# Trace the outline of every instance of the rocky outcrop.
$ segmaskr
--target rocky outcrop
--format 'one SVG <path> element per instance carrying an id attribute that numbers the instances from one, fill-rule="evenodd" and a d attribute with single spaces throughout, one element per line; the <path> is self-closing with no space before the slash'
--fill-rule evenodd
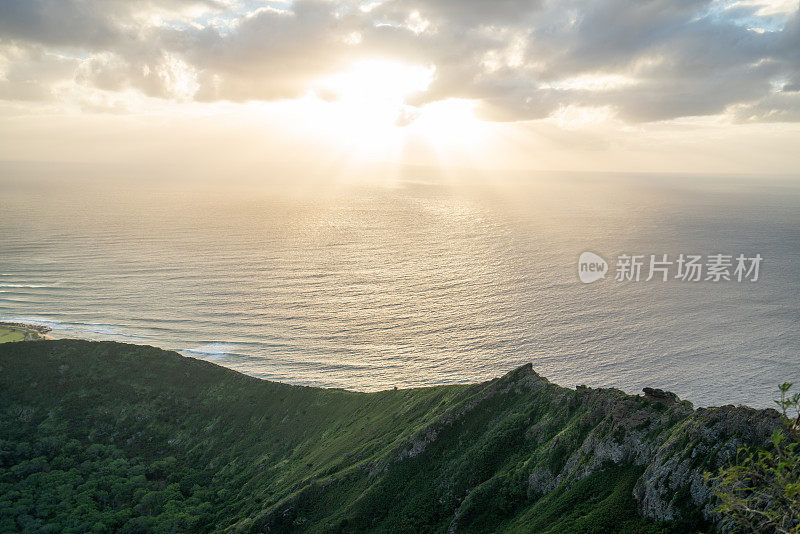
<path id="1" fill-rule="evenodd" d="M 43 325 L 34 325 L 22 323 L 14 322 L 0 322 L 0 327 L 5 327 L 18 329 L 29 330 L 36 332 L 43 335 L 51 331 L 51 328 Z"/>
<path id="2" fill-rule="evenodd" d="M 401 448 L 395 462 L 419 455 L 438 438 L 441 429 L 465 418 L 496 395 L 527 391 L 535 394 L 534 399 L 546 403 L 550 407 L 544 418 L 526 421 L 525 437 L 543 450 L 563 449 L 566 459 L 558 470 L 529 459 L 531 466 L 527 480 L 528 494 L 535 498 L 565 488 L 586 477 L 613 466 L 637 465 L 645 468 L 633 491 L 638 513 L 645 518 L 660 521 L 680 520 L 699 511 L 713 525 L 719 520 L 713 512 L 712 492 L 702 475 L 729 462 L 741 445 L 767 446 L 773 431 L 783 426 L 778 411 L 729 406 L 694 409 L 689 402 L 680 400 L 674 393 L 648 387 L 643 389 L 644 396 L 630 395 L 615 389 L 596 389 L 580 386 L 574 391 L 554 385 L 538 375 L 527 365 L 502 378 L 491 382 L 459 410 L 423 430 Z M 571 424 L 585 431 L 571 451 L 563 430 Z M 559 409 L 570 407 L 572 418 Z"/>
<path id="3" fill-rule="evenodd" d="M 646 398 L 653 400 L 665 402 L 678 402 L 678 397 L 674 393 L 655 388 L 645 387 L 642 390 Z"/>
<path id="4" fill-rule="evenodd" d="M 703 478 L 703 473 L 723 465 L 731 460 L 741 445 L 767 446 L 773 431 L 782 428 L 781 415 L 775 410 L 757 410 L 747 407 L 724 406 L 719 408 L 700 408 L 680 423 L 669 429 L 652 456 L 648 460 L 646 470 L 637 483 L 634 492 L 641 515 L 658 520 L 672 520 L 681 517 L 680 509 L 687 504 L 678 501 L 680 496 L 688 496 L 693 504 L 702 509 L 705 517 L 714 521 L 711 499 L 711 491 Z"/>

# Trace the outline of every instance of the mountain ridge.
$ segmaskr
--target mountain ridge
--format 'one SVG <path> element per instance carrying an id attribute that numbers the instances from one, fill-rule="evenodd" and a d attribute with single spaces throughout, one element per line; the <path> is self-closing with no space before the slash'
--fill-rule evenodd
<path id="1" fill-rule="evenodd" d="M 691 532 L 721 528 L 703 473 L 728 463 L 740 445 L 765 446 L 782 421 L 777 411 L 730 406 L 698 409 L 670 394 L 629 395 L 617 389 L 565 388 L 549 382 L 527 364 L 493 380 L 480 383 L 364 393 L 283 384 L 250 377 L 212 363 L 151 347 L 108 342 L 60 340 L 0 344 L 1 449 L 0 478 L 0 526 L 29 531 L 67 531 L 383 532 Z M 77 493 L 85 506 L 72 514 L 28 490 L 50 479 L 68 495 Z"/>

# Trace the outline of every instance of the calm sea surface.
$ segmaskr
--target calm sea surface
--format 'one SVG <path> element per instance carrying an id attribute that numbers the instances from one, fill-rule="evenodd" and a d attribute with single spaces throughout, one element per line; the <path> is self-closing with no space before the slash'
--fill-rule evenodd
<path id="1" fill-rule="evenodd" d="M 27 183 L 10 176 L 0 181 L 0 319 L 50 325 L 53 335 L 148 344 L 175 350 L 263 378 L 299 384 L 366 390 L 483 381 L 530 361 L 538 373 L 561 385 L 614 386 L 633 393 L 646 386 L 667 388 L 699 405 L 742 403 L 768 407 L 779 382 L 800 380 L 800 181 L 761 178 L 586 175 L 479 185 L 410 182 L 319 188 L 280 193 L 265 191 L 185 191 L 161 187 Z M 760 254 L 764 257 L 758 282 L 615 282 L 613 272 L 604 280 L 584 286 L 577 277 L 577 256 L 588 249 L 612 263 L 619 254 Z"/>

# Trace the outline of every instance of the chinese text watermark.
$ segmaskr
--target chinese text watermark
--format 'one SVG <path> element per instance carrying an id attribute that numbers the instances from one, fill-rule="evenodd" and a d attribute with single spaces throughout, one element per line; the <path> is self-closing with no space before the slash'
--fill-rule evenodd
<path id="1" fill-rule="evenodd" d="M 718 282 L 722 281 L 753 282 L 758 281 L 760 268 L 763 258 L 759 253 L 752 256 L 716 253 L 708 255 L 690 254 L 682 254 L 675 256 L 667 254 L 621 254 L 616 257 L 613 270 L 614 280 L 619 282 L 634 281 L 656 281 L 665 282 L 671 280 L 686 282 L 698 282 L 703 281 Z M 578 259 L 578 276 L 583 283 L 590 283 L 605 278 L 610 269 L 608 263 L 600 256 L 591 252 L 583 252 Z"/>

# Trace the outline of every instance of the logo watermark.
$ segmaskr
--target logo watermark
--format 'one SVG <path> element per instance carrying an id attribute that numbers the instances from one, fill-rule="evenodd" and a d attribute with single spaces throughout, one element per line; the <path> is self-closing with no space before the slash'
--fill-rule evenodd
<path id="1" fill-rule="evenodd" d="M 586 251 L 581 254 L 578 261 L 578 274 L 582 283 L 591 283 L 604 278 L 608 270 L 608 263 L 600 256 L 594 253 Z"/>
<path id="2" fill-rule="evenodd" d="M 621 254 L 616 257 L 614 265 L 614 280 L 619 282 L 634 281 L 653 281 L 666 282 L 672 280 L 683 282 L 698 282 L 702 281 L 717 282 L 725 281 L 746 282 L 757 282 L 761 265 L 763 258 L 760 254 L 750 257 L 744 255 L 722 254 L 699 255 L 683 253 L 673 257 L 668 254 L 649 255 Z M 580 255 L 578 261 L 578 274 L 580 281 L 587 284 L 605 278 L 609 270 L 609 264 L 599 255 L 587 251 Z"/>

